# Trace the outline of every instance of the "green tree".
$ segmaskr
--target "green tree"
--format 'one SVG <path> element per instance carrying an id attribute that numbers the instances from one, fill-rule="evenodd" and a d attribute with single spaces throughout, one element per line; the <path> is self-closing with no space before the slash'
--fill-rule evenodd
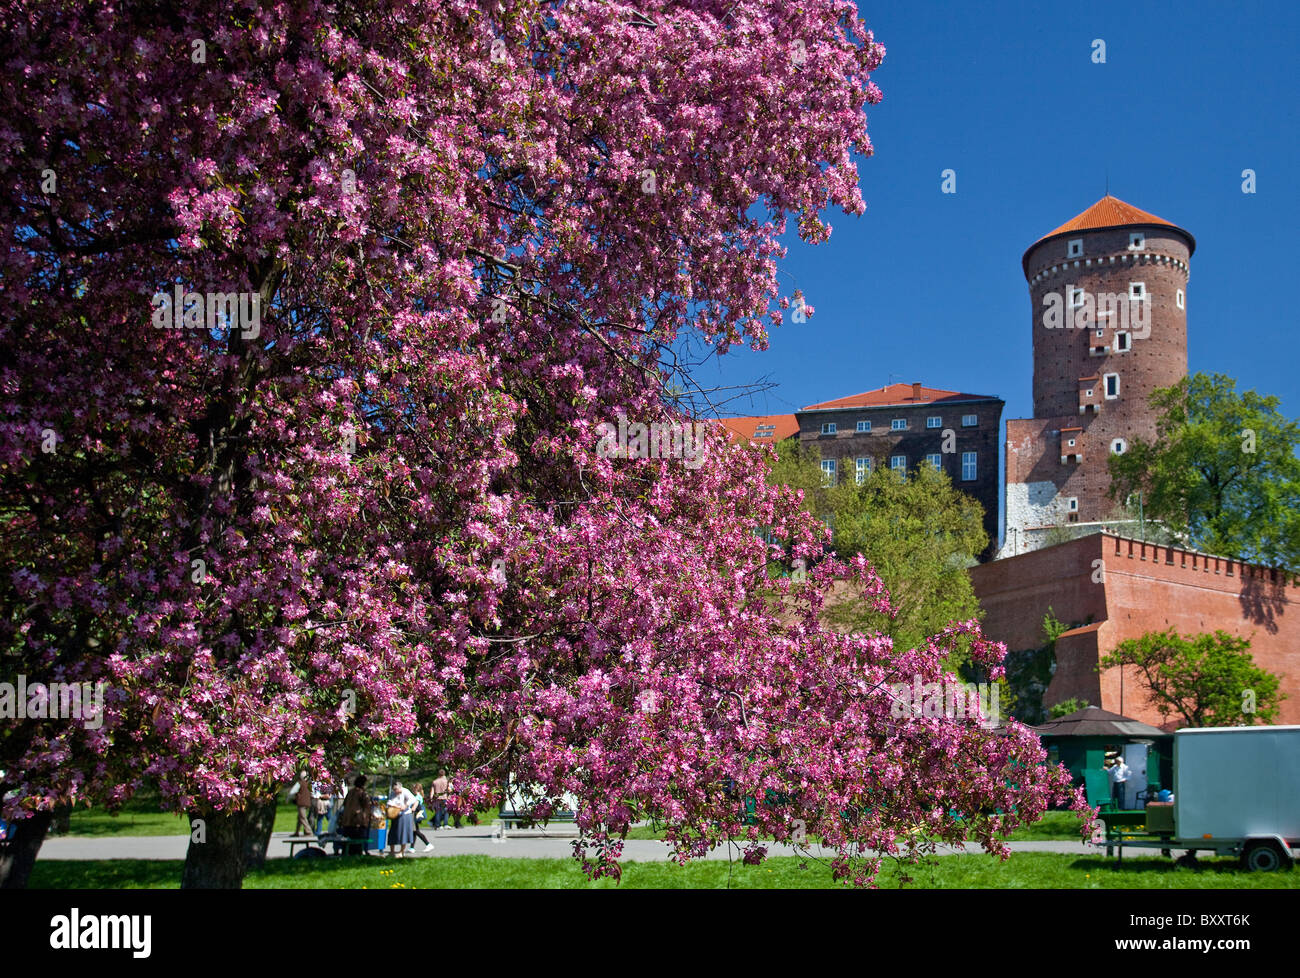
<path id="1" fill-rule="evenodd" d="M 892 469 L 879 467 L 859 485 L 851 473 L 840 472 L 834 485 L 825 484 L 817 447 L 791 444 L 779 448 L 780 456 L 770 469 L 770 482 L 803 489 L 806 509 L 831 525 L 835 550 L 844 559 L 860 552 L 871 562 L 888 589 L 898 613 L 892 620 L 855 599 L 846 599 L 829 606 L 829 621 L 856 631 L 877 629 L 891 636 L 896 646 L 912 648 L 947 626 L 948 622 L 983 617 L 966 571 L 989 542 L 983 527 L 983 509 L 978 502 L 955 488 L 946 474 L 926 464 L 904 477 Z M 962 663 L 950 658 L 950 666 L 957 669 Z"/>
<path id="2" fill-rule="evenodd" d="M 1261 396 L 1253 390 L 1238 394 L 1232 377 L 1197 373 L 1174 386 L 1155 390 L 1150 401 L 1160 412 L 1155 441 L 1134 438 L 1127 452 L 1110 457 L 1111 496 L 1123 500 L 1141 491 L 1146 518 L 1159 520 L 1201 550 L 1248 561 L 1291 568 L 1300 567 L 1300 461 L 1295 453 L 1300 444 L 1300 425 L 1278 412 L 1279 398 Z"/>
<path id="3" fill-rule="evenodd" d="M 1078 698 L 1071 698 L 1050 706 L 1048 713 L 1049 719 L 1058 719 L 1069 715 L 1087 707 L 1090 705 L 1087 700 Z"/>
<path id="4" fill-rule="evenodd" d="M 1124 641 L 1098 662 L 1098 671 L 1118 666 L 1137 666 L 1161 717 L 1177 716 L 1189 727 L 1267 724 L 1275 722 L 1281 698 L 1279 677 L 1256 665 L 1248 651 L 1251 641 L 1220 631 L 1184 637 L 1171 629 Z"/>

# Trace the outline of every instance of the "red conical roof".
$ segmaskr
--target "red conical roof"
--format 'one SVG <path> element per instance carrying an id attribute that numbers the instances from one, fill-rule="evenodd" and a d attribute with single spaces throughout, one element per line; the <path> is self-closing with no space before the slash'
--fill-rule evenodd
<path id="1" fill-rule="evenodd" d="M 1189 255 L 1195 250 L 1195 240 L 1189 232 L 1175 224 L 1108 194 L 1080 214 L 1041 237 L 1025 253 L 1024 260 L 1027 264 L 1028 254 L 1039 244 L 1046 240 L 1073 232 L 1133 226 L 1162 226 L 1174 228 L 1187 237 L 1189 244 Z"/>

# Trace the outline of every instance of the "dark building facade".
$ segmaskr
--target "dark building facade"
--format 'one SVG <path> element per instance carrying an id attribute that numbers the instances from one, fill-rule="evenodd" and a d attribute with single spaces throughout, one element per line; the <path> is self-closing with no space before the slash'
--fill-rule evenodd
<path id="1" fill-rule="evenodd" d="M 991 543 L 980 559 L 988 559 L 998 547 L 999 441 L 1003 399 L 902 383 L 811 406 L 795 413 L 800 442 L 818 447 L 826 479 L 837 482 L 846 478 L 862 482 L 868 473 L 883 465 L 906 473 L 928 463 L 947 473 L 956 488 L 980 502 L 984 510 L 984 527 Z"/>

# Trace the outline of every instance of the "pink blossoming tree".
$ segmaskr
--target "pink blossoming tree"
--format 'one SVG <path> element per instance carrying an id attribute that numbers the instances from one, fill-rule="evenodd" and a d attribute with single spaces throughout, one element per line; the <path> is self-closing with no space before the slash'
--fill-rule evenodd
<path id="1" fill-rule="evenodd" d="M 824 533 L 791 492 L 765 488 L 761 457 L 708 428 L 698 466 L 676 457 L 622 458 L 596 450 L 602 423 L 692 421 L 669 360 L 680 338 L 760 347 L 793 298 L 777 292 L 776 264 L 789 217 L 807 241 L 827 238 L 826 210 L 863 211 L 853 153 L 870 154 L 864 107 L 880 99 L 868 76 L 884 55 L 847 0 L 681 0 L 472 3 L 465 0 L 375 0 L 177 7 L 48 0 L 12 4 L 0 17 L 3 312 L 0 316 L 1 675 L 105 683 L 102 724 L 31 720 L 0 723 L 5 815 L 20 827 L 0 874 L 20 885 L 56 804 L 118 804 L 149 780 L 167 806 L 205 821 L 206 841 L 191 843 L 184 885 L 239 886 L 250 850 L 266 851 L 268 801 L 301 769 L 331 775 L 352 756 L 435 750 L 457 771 L 457 806 L 487 806 L 513 778 L 544 818 L 565 794 L 578 799 L 578 856 L 592 875 L 617 874 L 622 835 L 635 818 L 657 817 L 683 861 L 732 838 L 761 860 L 766 839 L 822 838 L 837 878 L 870 883 L 883 856 L 917 857 L 936 841 L 972 840 L 1001 853 L 1000 836 L 1070 793 L 1022 726 L 998 736 L 974 722 L 894 716 L 890 683 L 942 680 L 940 661 L 961 635 L 996 676 L 1002 652 L 966 621 L 907 651 L 876 635 L 833 633 L 819 615 L 830 582 L 847 578 L 883 607 L 889 599 L 866 563 L 823 556 Z M 771 561 L 799 558 L 817 568 L 798 584 L 770 579 Z M 773 527 L 788 550 L 763 543 L 757 527 Z"/>

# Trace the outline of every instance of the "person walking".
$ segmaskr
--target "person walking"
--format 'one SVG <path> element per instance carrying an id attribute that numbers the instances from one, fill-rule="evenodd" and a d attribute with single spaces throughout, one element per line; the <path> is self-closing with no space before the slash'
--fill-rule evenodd
<path id="1" fill-rule="evenodd" d="M 411 792 L 405 788 L 400 780 L 394 782 L 393 791 L 387 802 L 390 824 L 388 837 L 389 847 L 389 854 L 396 858 L 404 858 L 407 847 L 414 844 L 414 817 L 415 799 Z"/>
<path id="2" fill-rule="evenodd" d="M 355 780 L 343 803 L 339 820 L 343 835 L 349 840 L 345 847 L 348 854 L 363 853 L 369 848 L 367 842 L 369 836 L 372 801 L 365 789 L 367 781 L 364 775 L 359 775 Z M 336 855 L 340 845 L 336 842 Z"/>
<path id="3" fill-rule="evenodd" d="M 297 824 L 292 836 L 296 837 L 313 834 L 310 818 L 313 804 L 312 789 L 312 783 L 305 770 L 300 772 L 299 779 L 290 789 L 290 796 L 297 808 Z"/>
<path id="4" fill-rule="evenodd" d="M 424 848 L 420 852 L 430 852 L 435 848 L 421 830 L 421 824 L 428 816 L 428 811 L 425 805 L 423 785 L 417 782 L 413 785 L 412 790 L 413 795 L 416 800 L 416 806 L 413 812 L 413 830 L 414 838 L 418 839 L 424 843 Z"/>
<path id="5" fill-rule="evenodd" d="M 312 801 L 312 811 L 314 826 L 314 833 L 318 838 L 321 834 L 322 826 L 326 824 L 329 810 L 329 801 L 328 794 L 330 790 L 328 785 L 320 781 L 313 781 L 311 785 Z"/>
<path id="6" fill-rule="evenodd" d="M 439 769 L 437 778 L 431 783 L 430 792 L 430 798 L 434 807 L 434 816 L 433 827 L 435 831 L 446 827 L 447 819 L 447 808 L 446 799 L 450 790 L 450 783 L 446 775 L 445 769 Z"/>
<path id="7" fill-rule="evenodd" d="M 1122 756 L 1118 756 L 1109 771 L 1112 789 L 1112 800 L 1113 808 L 1118 811 L 1123 809 L 1123 799 L 1127 781 L 1131 770 L 1126 764 Z"/>

